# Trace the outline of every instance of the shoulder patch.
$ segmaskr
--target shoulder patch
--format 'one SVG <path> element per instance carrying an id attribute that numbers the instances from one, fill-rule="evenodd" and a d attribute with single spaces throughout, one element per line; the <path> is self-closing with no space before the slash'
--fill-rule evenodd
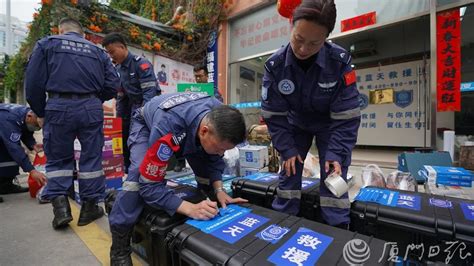
<path id="1" fill-rule="evenodd" d="M 354 84 L 356 81 L 356 74 L 354 70 L 351 70 L 351 71 L 344 74 L 344 81 L 346 86 L 348 86 Z"/>
<path id="2" fill-rule="evenodd" d="M 270 71 L 278 66 L 284 61 L 282 56 L 280 55 L 277 56 L 271 57 L 265 62 L 265 66 L 266 70 L 270 72 Z"/>
<path id="3" fill-rule="evenodd" d="M 164 162 L 168 161 L 173 154 L 173 152 L 171 148 L 167 145 L 163 143 L 159 146 L 157 153 L 157 156 L 160 161 Z"/>
<path id="4" fill-rule="evenodd" d="M 14 133 L 11 133 L 10 137 L 10 141 L 15 142 L 15 143 L 19 141 L 21 137 L 21 134 L 19 133 L 12 132 Z"/>
<path id="5" fill-rule="evenodd" d="M 341 62 L 345 64 L 349 64 L 351 59 L 351 57 L 350 53 L 341 47 L 338 46 L 334 44 L 331 44 L 331 48 L 330 52 L 331 58 L 335 59 L 337 61 Z"/>
<path id="6" fill-rule="evenodd" d="M 144 63 L 140 64 L 140 69 L 145 70 L 149 69 L 150 67 L 151 66 L 147 63 Z"/>

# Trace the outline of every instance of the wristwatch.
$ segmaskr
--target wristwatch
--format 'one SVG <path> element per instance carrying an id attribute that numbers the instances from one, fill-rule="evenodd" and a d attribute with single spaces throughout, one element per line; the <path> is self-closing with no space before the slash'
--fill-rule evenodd
<path id="1" fill-rule="evenodd" d="M 226 193 L 226 191 L 223 187 L 219 187 L 219 188 L 214 189 L 215 194 L 217 195 L 217 193 L 222 191 L 222 192 Z"/>

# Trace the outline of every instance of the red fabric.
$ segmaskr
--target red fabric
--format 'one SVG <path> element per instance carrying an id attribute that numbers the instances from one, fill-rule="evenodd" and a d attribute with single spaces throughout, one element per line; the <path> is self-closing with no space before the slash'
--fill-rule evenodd
<path id="1" fill-rule="evenodd" d="M 345 74 L 344 73 L 344 78 L 346 86 L 348 86 L 356 82 L 356 74 L 354 70 L 353 70 L 349 72 Z"/>
<path id="2" fill-rule="evenodd" d="M 34 198 L 35 198 L 37 193 L 42 186 L 40 185 L 29 175 L 28 180 L 29 192 L 31 197 Z M 42 166 L 46 165 L 47 160 L 45 154 L 42 152 L 36 154 L 33 164 L 34 167 Z"/>
<path id="3" fill-rule="evenodd" d="M 288 18 L 292 17 L 293 12 L 296 8 L 301 2 L 301 0 L 278 0 L 277 5 L 277 9 L 280 15 L 286 18 Z"/>
<path id="4" fill-rule="evenodd" d="M 150 66 L 148 63 L 144 63 L 140 65 L 140 68 L 143 70 L 147 70 Z"/>
<path id="5" fill-rule="evenodd" d="M 173 139 L 173 134 L 167 134 L 159 139 L 148 149 L 146 154 L 139 168 L 139 171 L 142 176 L 150 180 L 155 181 L 163 181 L 165 177 L 166 173 L 166 169 L 168 164 L 169 157 L 171 157 L 173 153 L 179 150 L 180 146 L 175 144 L 172 139 Z M 161 158 L 157 154 L 162 154 Z M 163 150 L 169 151 L 165 153 Z M 172 149 L 170 151 L 166 149 Z"/>

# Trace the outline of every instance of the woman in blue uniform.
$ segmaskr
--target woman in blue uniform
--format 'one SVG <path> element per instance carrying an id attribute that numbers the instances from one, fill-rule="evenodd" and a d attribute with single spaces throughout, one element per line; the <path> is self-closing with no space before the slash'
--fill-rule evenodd
<path id="1" fill-rule="evenodd" d="M 330 168 L 345 179 L 351 160 L 351 154 L 356 142 L 358 129 L 360 122 L 360 113 L 355 74 L 351 67 L 351 59 L 349 53 L 341 47 L 327 41 L 327 37 L 334 28 L 336 17 L 336 6 L 332 0 L 305 0 L 293 11 L 291 38 L 289 43 L 270 57 L 265 64 L 262 93 L 262 114 L 268 126 L 273 143 L 282 156 L 282 170 L 276 198 L 273 203 L 273 209 L 295 215 L 299 212 L 301 193 L 301 179 L 304 159 L 312 144 L 314 137 L 319 155 L 321 176 L 320 199 L 322 217 L 328 224 L 344 228 L 348 227 L 350 205 L 347 193 L 338 198 L 329 191 L 324 182 Z"/>

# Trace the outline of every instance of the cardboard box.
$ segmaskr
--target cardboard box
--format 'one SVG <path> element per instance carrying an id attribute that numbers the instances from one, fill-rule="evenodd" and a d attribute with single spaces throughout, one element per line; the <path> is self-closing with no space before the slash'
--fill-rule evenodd
<path id="1" fill-rule="evenodd" d="M 109 118 L 105 117 L 104 120 L 103 125 L 104 135 L 107 135 L 122 134 L 122 122 L 121 118 Z"/>
<path id="2" fill-rule="evenodd" d="M 120 135 L 110 135 L 104 137 L 104 144 L 102 152 L 102 157 L 103 159 L 112 158 L 117 155 L 122 155 L 123 153 L 123 145 L 122 136 Z"/>
<path id="3" fill-rule="evenodd" d="M 260 169 L 268 165 L 269 158 L 268 157 L 268 147 L 266 146 L 248 145 L 243 147 L 239 148 L 239 158 L 240 166 L 242 167 Z"/>
<path id="4" fill-rule="evenodd" d="M 124 176 L 124 159 L 122 155 L 117 155 L 110 158 L 102 160 L 102 165 L 106 178 L 106 179 L 120 177 Z"/>
<path id="5" fill-rule="evenodd" d="M 242 176 L 246 176 L 253 175 L 257 173 L 261 173 L 268 172 L 268 167 L 260 168 L 256 168 L 242 167 L 242 165 L 239 169 L 239 175 Z"/>
<path id="6" fill-rule="evenodd" d="M 459 167 L 455 167 L 435 166 L 425 165 L 424 168 L 425 168 L 429 184 L 455 186 L 472 187 L 472 183 L 474 176 L 471 172 L 463 168 Z"/>

